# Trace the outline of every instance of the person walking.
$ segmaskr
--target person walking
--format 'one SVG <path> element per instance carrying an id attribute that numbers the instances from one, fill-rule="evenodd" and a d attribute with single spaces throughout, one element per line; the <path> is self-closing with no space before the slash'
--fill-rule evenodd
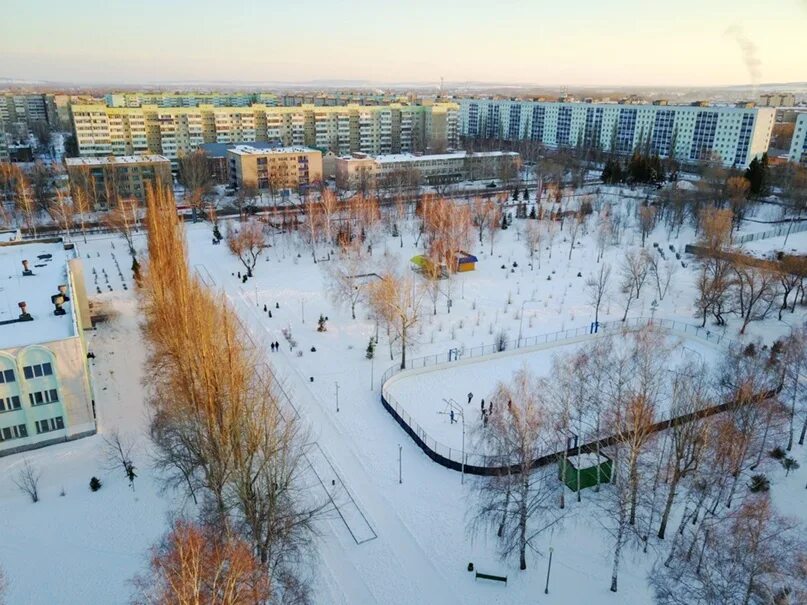
<path id="1" fill-rule="evenodd" d="M 452 409 L 450 412 L 450 422 L 451 424 L 455 423 L 455 419 L 454 412 Z"/>
<path id="2" fill-rule="evenodd" d="M 471 392 L 469 392 L 468 395 L 468 403 L 470 404 L 471 401 L 473 397 L 473 393 Z"/>

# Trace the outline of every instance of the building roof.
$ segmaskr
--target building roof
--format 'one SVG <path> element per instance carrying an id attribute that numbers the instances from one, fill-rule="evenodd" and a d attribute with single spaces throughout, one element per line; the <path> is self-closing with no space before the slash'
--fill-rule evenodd
<path id="1" fill-rule="evenodd" d="M 0 350 L 4 349 L 60 340 L 77 335 L 76 320 L 72 300 L 63 305 L 67 313 L 62 316 L 55 316 L 51 296 L 58 293 L 58 286 L 65 283 L 68 287 L 67 297 L 73 299 L 67 272 L 67 261 L 75 256 L 74 251 L 65 251 L 63 243 L 34 243 L 0 246 Z M 1 323 L 19 318 L 20 310 L 18 302 L 26 301 L 28 313 L 33 317 L 33 321 Z M 28 260 L 32 276 L 23 276 L 22 260 Z"/>
<path id="2" fill-rule="evenodd" d="M 282 146 L 278 143 L 274 142 L 270 142 L 254 141 L 256 142 L 220 143 L 206 143 L 199 146 L 210 158 L 219 158 L 226 157 L 228 150 L 238 147 L 251 147 L 256 149 L 265 150 Z"/>
<path id="3" fill-rule="evenodd" d="M 132 164 L 170 162 L 166 157 L 154 154 L 148 155 L 111 156 L 107 157 L 88 157 L 66 158 L 65 163 L 68 167 L 73 166 L 91 166 L 116 165 Z"/>
<path id="4" fill-rule="evenodd" d="M 349 161 L 366 161 L 371 160 L 380 164 L 423 161 L 437 161 L 455 159 L 463 159 L 469 156 L 466 151 L 438 154 L 430 154 L 420 155 L 408 153 L 390 154 L 386 154 L 371 156 L 363 153 L 340 157 L 339 159 Z M 474 158 L 497 157 L 506 156 L 517 157 L 519 154 L 515 152 L 499 151 L 492 151 L 488 152 L 476 152 L 469 155 Z"/>
<path id="5" fill-rule="evenodd" d="M 322 153 L 315 149 L 301 146 L 297 146 L 264 148 L 258 148 L 251 144 L 237 145 L 227 150 L 228 153 L 239 155 L 259 155 L 276 154 L 315 153 Z"/>

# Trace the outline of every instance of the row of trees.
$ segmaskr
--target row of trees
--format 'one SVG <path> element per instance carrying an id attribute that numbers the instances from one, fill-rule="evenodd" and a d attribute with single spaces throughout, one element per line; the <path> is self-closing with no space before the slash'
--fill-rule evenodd
<path id="1" fill-rule="evenodd" d="M 583 442 L 594 442 L 593 459 L 602 461 L 607 453 L 612 465 L 610 484 L 596 487 L 592 499 L 601 512 L 598 519 L 613 540 L 611 590 L 617 591 L 620 568 L 627 548 L 662 552 L 650 578 L 659 603 L 797 603 L 807 595 L 804 567 L 805 542 L 795 522 L 776 513 L 766 493 L 759 493 L 751 476 L 773 462 L 767 453 L 778 444 L 792 446 L 795 419 L 804 412 L 804 398 L 798 387 L 798 373 L 805 360 L 805 330 L 801 330 L 768 348 L 757 343 L 732 347 L 712 372 L 702 361 L 690 360 L 670 369 L 669 361 L 675 348 L 666 336 L 650 328 L 598 340 L 554 361 L 550 379 L 539 379 L 524 367 L 510 381 L 499 384 L 491 398 L 496 410 L 474 435 L 478 447 L 509 465 L 495 476 L 478 480 L 470 531 L 494 531 L 502 557 L 518 557 L 521 570 L 526 568 L 529 552 L 539 553 L 546 532 L 562 521 L 567 505 L 563 484 L 568 481 L 566 457 L 579 461 Z M 532 469 L 532 462 L 542 454 L 560 452 L 561 482 L 556 468 Z M 710 416 L 706 411 L 723 401 L 728 403 L 725 413 Z M 674 419 L 665 430 L 658 430 L 658 422 L 665 416 Z M 570 436 L 577 436 L 577 446 L 570 445 Z M 672 532 L 671 521 L 679 522 Z"/>
<path id="2" fill-rule="evenodd" d="M 180 602 L 182 594 L 203 594 L 201 583 L 217 579 L 217 602 L 232 602 L 222 596 L 226 590 L 257 591 L 261 597 L 242 602 L 267 603 L 270 597 L 291 602 L 306 602 L 306 584 L 301 573 L 314 533 L 313 522 L 322 507 L 304 487 L 303 429 L 291 414 L 284 414 L 274 378 L 247 338 L 231 307 L 189 272 L 182 227 L 177 218 L 170 188 L 157 185 L 147 191 L 148 260 L 140 293 L 145 317 L 144 334 L 149 343 L 149 404 L 152 412 L 151 435 L 156 447 L 155 464 L 167 487 L 174 488 L 197 504 L 198 522 L 177 525 L 155 553 L 143 588 L 153 587 L 158 593 L 152 603 Z"/>

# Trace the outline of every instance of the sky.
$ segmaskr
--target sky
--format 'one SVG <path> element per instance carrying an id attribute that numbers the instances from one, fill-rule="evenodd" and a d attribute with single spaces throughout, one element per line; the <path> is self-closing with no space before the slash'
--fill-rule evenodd
<path id="1" fill-rule="evenodd" d="M 807 0 L 667 0 L 575 0 L 571 2 L 536 0 L 285 0 L 108 0 L 104 1 L 4 0 L 0 28 L 0 78 L 89 83 L 145 84 L 167 82 L 304 82 L 314 80 L 359 80 L 406 83 L 469 82 L 581 86 L 708 86 L 807 81 Z"/>

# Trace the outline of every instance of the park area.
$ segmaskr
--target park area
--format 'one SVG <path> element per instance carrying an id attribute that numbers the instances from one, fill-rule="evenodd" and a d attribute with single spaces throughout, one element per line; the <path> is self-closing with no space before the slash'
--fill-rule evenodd
<path id="1" fill-rule="evenodd" d="M 487 408 L 497 387 L 525 368 L 554 389 L 553 363 L 605 338 L 619 354 L 623 325 L 633 331 L 652 322 L 663 336 L 665 385 L 689 362 L 700 362 L 713 373 L 733 341 L 772 343 L 804 319 L 802 306 L 779 322 L 775 313 L 749 322 L 745 334 L 739 334 L 743 319 L 729 313 L 723 326 L 695 315 L 701 261 L 682 250 L 699 236 L 689 224 L 672 230 L 661 219 L 643 236 L 637 224 L 637 201 L 620 188 L 606 188 L 578 224 L 516 218 L 502 226 L 472 227 L 460 250 L 477 258 L 474 268 L 435 279 L 412 267 L 411 259 L 426 252 L 421 218 L 411 211 L 399 215 L 389 208 L 349 246 L 334 245 L 339 226 L 329 241 L 267 221 L 258 225 L 266 241 L 250 268 L 228 249 L 226 236 L 258 221 L 220 220 L 221 243 L 208 222 L 184 224 L 189 267 L 205 288 L 233 309 L 261 364 L 268 364 L 282 389 L 284 406 L 303 426 L 306 472 L 300 497 L 327 501 L 327 513 L 317 519 L 316 555 L 304 565 L 317 603 L 426 603 L 482 605 L 540 602 L 557 605 L 585 602 L 643 605 L 654 601 L 649 577 L 668 554 L 673 539 L 656 539 L 658 515 L 669 485 L 661 478 L 671 449 L 662 436 L 642 454 L 640 526 L 623 542 L 618 594 L 610 592 L 615 546 L 614 488 L 563 490 L 555 465 L 542 480 L 551 486 L 546 510 L 559 510 L 560 493 L 565 494 L 562 521 L 535 536 L 523 572 L 517 557 L 503 556 L 495 527 L 473 525 L 485 479 L 466 476 L 433 462 L 382 404 L 382 388 L 429 438 L 454 454 L 462 451 L 462 422 L 450 422 L 451 399 L 463 410 L 469 452 L 479 428 L 483 397 Z M 9 602 L 127 602 L 131 589 L 129 579 L 146 565 L 149 545 L 156 544 L 173 514 L 195 515 L 195 503 L 167 488 L 153 462 L 154 446 L 148 435 L 151 409 L 144 387 L 151 375 L 127 241 L 115 233 L 74 238 L 95 305 L 106 317 L 88 337 L 99 412 L 99 436 L 0 459 L 0 472 L 14 473 L 27 458 L 44 468 L 41 502 L 33 505 L 8 481 L 0 487 L 2 547 L 13 554 L 2 561 L 10 577 Z M 762 464 L 775 510 L 803 521 L 807 505 L 804 470 L 787 470 L 765 455 Z M 405 338 L 372 302 L 373 285 L 395 277 L 410 293 L 405 309 L 417 313 Z M 135 490 L 105 467 L 103 438 L 116 429 L 133 440 L 138 474 Z M 637 288 L 628 278 L 627 258 L 654 259 L 658 277 L 648 269 Z M 675 528 L 688 512 L 690 485 L 685 477 L 669 515 Z M 63 580 L 58 594 L 36 581 L 42 568 L 59 569 Z M 787 435 L 771 430 L 763 443 L 754 440 L 753 454 L 786 444 Z M 612 275 L 595 310 L 591 286 L 606 265 Z M 140 231 L 129 234 L 141 264 L 147 261 L 147 237 Z M 747 464 L 740 469 L 737 491 L 745 494 L 753 472 Z M 477 571 L 507 578 L 507 584 L 477 578 L 467 570 L 471 561 Z M 658 418 L 669 412 L 670 390 L 658 394 Z M 85 488 L 89 477 L 98 475 L 105 487 L 96 495 Z M 37 565 L 19 554 L 32 542 L 38 545 Z M 797 443 L 787 455 L 804 460 L 804 448 Z M 753 243 L 761 253 L 765 240 Z"/>

